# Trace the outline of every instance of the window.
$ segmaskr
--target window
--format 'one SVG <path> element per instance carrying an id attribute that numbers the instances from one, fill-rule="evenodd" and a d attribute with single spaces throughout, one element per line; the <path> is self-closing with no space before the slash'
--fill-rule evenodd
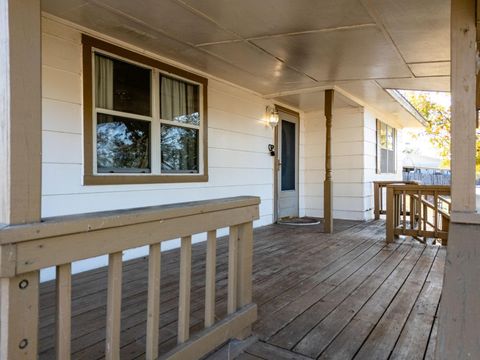
<path id="1" fill-rule="evenodd" d="M 117 184 L 208 181 L 207 166 L 207 123 L 206 112 L 207 80 L 199 76 L 87 36 L 83 36 L 84 86 L 85 173 L 84 180 L 85 184 Z"/>
<path id="2" fill-rule="evenodd" d="M 377 134 L 377 173 L 396 173 L 396 130 L 390 126 L 378 120 L 376 128 Z"/>

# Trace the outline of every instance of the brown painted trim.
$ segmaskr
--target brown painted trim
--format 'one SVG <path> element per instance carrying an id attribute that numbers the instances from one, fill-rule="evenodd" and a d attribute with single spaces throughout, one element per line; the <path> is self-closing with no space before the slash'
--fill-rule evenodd
<path id="1" fill-rule="evenodd" d="M 298 118 L 298 120 L 300 120 L 300 116 L 299 112 L 297 112 L 288 108 L 282 106 L 277 104 L 275 104 L 275 110 L 276 108 L 277 112 L 281 112 L 286 113 L 293 116 Z"/>
<path id="2" fill-rule="evenodd" d="M 208 79 L 187 71 L 159 61 L 120 47 L 86 35 L 82 33 L 83 55 L 82 53 L 83 65 L 83 116 L 84 138 L 84 185 L 105 185 L 128 184 L 173 183 L 198 182 L 208 182 Z M 202 120 L 203 144 L 199 146 L 199 151 L 203 151 L 203 175 L 140 175 L 136 176 L 126 175 L 93 175 L 93 113 L 92 54 L 93 48 L 99 49 L 126 59 L 134 61 L 160 70 L 201 84 L 203 93 L 203 116 Z"/>
<path id="3" fill-rule="evenodd" d="M 165 183 L 208 182 L 208 175 L 133 175 L 84 175 L 84 185 L 109 185 L 132 184 L 144 184 Z"/>

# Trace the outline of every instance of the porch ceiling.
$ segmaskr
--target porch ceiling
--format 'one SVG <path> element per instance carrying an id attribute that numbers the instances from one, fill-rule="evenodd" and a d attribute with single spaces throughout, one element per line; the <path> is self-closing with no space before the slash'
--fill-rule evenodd
<path id="1" fill-rule="evenodd" d="M 328 87 L 336 86 L 354 99 L 367 103 L 384 112 L 397 113 L 398 119 L 403 125 L 413 125 L 417 122 L 385 92 L 383 88 L 397 88 L 444 91 L 449 91 L 450 50 L 449 37 L 450 2 L 446 0 L 403 1 L 389 0 L 226 0 L 222 1 L 212 0 L 42 0 L 43 10 L 57 16 L 177 61 L 258 92 L 271 98 L 298 99 L 306 96 L 312 98 L 312 89 L 318 88 L 319 92 Z M 312 110 L 312 101 L 292 101 L 288 104 L 299 106 L 300 110 Z M 321 109 L 320 101 L 315 109 Z M 302 103 L 309 105 L 302 109 Z"/>

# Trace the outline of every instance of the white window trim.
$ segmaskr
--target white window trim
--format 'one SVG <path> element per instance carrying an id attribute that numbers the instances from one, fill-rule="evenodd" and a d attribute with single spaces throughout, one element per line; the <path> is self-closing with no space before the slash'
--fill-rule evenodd
<path id="1" fill-rule="evenodd" d="M 174 177 L 181 176 L 196 177 L 206 175 L 203 146 L 205 136 L 203 123 L 204 119 L 204 85 L 200 83 L 182 77 L 117 55 L 92 46 L 91 56 L 92 72 L 92 145 L 93 175 L 101 177 L 106 176 L 110 177 L 115 176 L 153 176 Z M 97 165 L 97 113 L 119 116 L 136 120 L 142 120 L 151 122 L 150 131 L 150 173 L 125 172 L 105 173 L 98 172 Z M 95 69 L 95 54 L 100 54 L 147 69 L 151 70 L 151 116 L 140 115 L 113 110 L 97 108 L 96 104 Z M 198 172 L 181 171 L 175 172 L 162 172 L 161 165 L 161 124 L 171 125 L 184 128 L 197 129 L 199 132 L 197 152 L 199 157 L 199 168 Z M 199 86 L 199 103 L 200 121 L 199 125 L 188 124 L 160 118 L 160 95 L 159 80 L 161 74 L 192 84 Z"/>

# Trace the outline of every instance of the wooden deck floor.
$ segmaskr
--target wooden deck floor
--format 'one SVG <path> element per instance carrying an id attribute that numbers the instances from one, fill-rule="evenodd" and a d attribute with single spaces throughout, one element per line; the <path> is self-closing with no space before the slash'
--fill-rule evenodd
<path id="1" fill-rule="evenodd" d="M 251 345 L 237 358 L 242 359 L 395 359 L 432 359 L 436 334 L 436 314 L 442 287 L 445 248 L 426 246 L 405 238 L 387 246 L 384 241 L 384 227 L 382 221 L 370 223 L 336 222 L 337 232 L 332 235 L 324 235 L 320 226 L 301 226 L 273 225 L 255 230 L 254 261 L 254 301 L 258 304 L 259 319 L 253 328 L 259 339 Z M 106 269 L 102 268 L 73 276 L 72 359 L 102 359 L 105 345 Z M 121 359 L 140 359 L 144 357 L 147 283 L 147 258 L 124 262 L 123 278 Z M 175 346 L 178 290 L 178 250 L 162 253 L 162 263 L 160 352 L 164 353 Z M 54 336 L 55 284 L 50 282 L 41 285 L 40 359 L 54 359 Z M 195 332 L 203 328 L 203 313 L 205 254 L 205 244 L 193 246 L 192 262 L 191 331 Z M 227 249 L 225 239 L 221 239 L 218 246 L 217 281 L 217 317 L 222 318 L 226 313 L 226 291 Z"/>

